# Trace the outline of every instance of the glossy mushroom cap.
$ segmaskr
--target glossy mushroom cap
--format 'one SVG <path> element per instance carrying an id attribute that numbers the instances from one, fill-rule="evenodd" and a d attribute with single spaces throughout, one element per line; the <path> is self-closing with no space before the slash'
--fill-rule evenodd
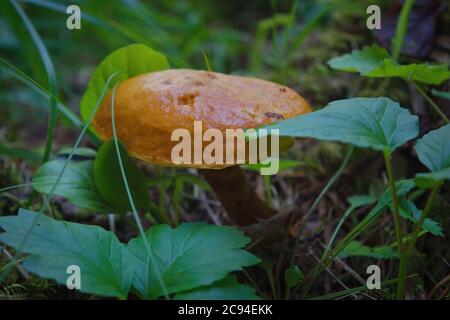
<path id="1" fill-rule="evenodd" d="M 194 136 L 194 120 L 201 120 L 203 131 L 210 128 L 220 129 L 225 137 L 225 129 L 249 129 L 310 112 L 310 106 L 302 97 L 292 90 L 282 85 L 254 78 L 227 75 L 218 73 L 185 69 L 173 69 L 140 75 L 121 82 L 117 89 L 115 99 L 115 123 L 118 137 L 123 141 L 132 156 L 156 164 L 172 166 L 171 153 L 172 149 L 178 142 L 170 141 L 173 130 L 184 127 Z M 103 140 L 112 137 L 111 112 L 111 93 L 109 93 L 93 120 L 93 128 Z M 201 164 L 185 166 L 201 168 L 210 168 L 214 166 Z M 209 143 L 203 142 L 203 148 Z"/>

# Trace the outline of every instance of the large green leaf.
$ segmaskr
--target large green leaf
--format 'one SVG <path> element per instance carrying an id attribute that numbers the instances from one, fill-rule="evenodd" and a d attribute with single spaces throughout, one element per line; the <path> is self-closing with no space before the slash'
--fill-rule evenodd
<path id="1" fill-rule="evenodd" d="M 241 249 L 250 241 L 242 232 L 230 227 L 218 226 L 201 223 L 180 224 L 175 230 L 166 225 L 159 225 L 152 228 L 145 233 L 151 248 L 151 256 L 146 249 L 144 239 L 139 237 L 130 241 L 127 247 L 136 257 L 138 261 L 138 267 L 134 281 L 133 286 L 141 298 L 151 299 L 162 295 L 163 291 L 158 278 L 158 273 L 165 285 L 166 292 L 170 294 L 189 290 L 203 286 L 209 285 L 225 277 L 229 272 L 242 269 L 242 267 L 254 265 L 260 261 L 257 257 Z"/>
<path id="2" fill-rule="evenodd" d="M 176 300 L 259 300 L 260 298 L 256 294 L 254 289 L 248 286 L 239 283 L 234 275 L 230 275 L 223 279 L 212 284 L 213 285 L 201 287 L 196 289 L 176 294 L 174 298 Z"/>
<path id="3" fill-rule="evenodd" d="M 335 69 L 350 72 L 358 72 L 362 75 L 368 77 L 384 78 L 389 77 L 399 77 L 408 80 L 410 79 L 428 84 L 437 85 L 450 78 L 450 72 L 447 64 L 436 65 L 422 64 L 416 64 L 400 65 L 391 57 L 386 50 L 375 45 L 370 47 L 365 47 L 361 50 L 355 50 L 348 54 L 334 58 L 328 61 L 329 66 Z"/>
<path id="4" fill-rule="evenodd" d="M 102 197 L 117 211 L 121 213 L 131 210 L 131 205 L 125 187 L 121 171 L 113 137 L 102 145 L 98 151 L 94 163 L 94 181 Z M 121 159 L 133 200 L 136 208 L 149 208 L 150 204 L 150 200 L 148 190 L 147 180 L 144 174 L 139 169 L 134 162 L 129 156 L 126 148 L 120 140 L 118 142 Z"/>
<path id="5" fill-rule="evenodd" d="M 93 160 L 86 160 L 78 162 L 73 161 L 69 163 L 63 175 L 53 193 L 67 199 L 73 204 L 80 207 L 104 213 L 109 213 L 114 211 L 112 207 L 103 199 L 94 183 L 93 174 Z M 48 195 L 56 182 L 57 178 L 64 166 L 66 159 L 55 159 L 44 164 L 36 171 L 32 178 L 33 188 L 37 191 Z"/>
<path id="6" fill-rule="evenodd" d="M 449 179 L 450 179 L 450 123 L 438 129 L 430 132 L 417 141 L 415 148 L 420 161 L 432 172 L 430 173 L 421 173 L 416 176 L 419 187 L 425 188 L 430 187 L 436 183 Z"/>
<path id="7" fill-rule="evenodd" d="M 265 127 L 267 129 L 279 129 L 280 136 L 305 137 L 310 137 L 322 140 L 339 141 L 361 147 L 367 147 L 383 151 L 392 151 L 407 141 L 416 137 L 418 133 L 418 118 L 397 103 L 385 97 L 378 98 L 356 98 L 334 101 L 321 110 L 275 123 Z"/>
<path id="8" fill-rule="evenodd" d="M 80 111 L 82 117 L 85 123 L 93 111 L 96 103 L 99 98 L 108 78 L 115 72 L 120 72 L 110 83 L 109 88 L 112 88 L 118 82 L 141 74 L 168 69 L 169 63 L 164 55 L 142 44 L 133 44 L 117 50 L 108 55 L 100 64 L 95 71 L 88 85 L 81 102 Z"/>
<path id="9" fill-rule="evenodd" d="M 133 269 L 127 262 L 132 260 L 132 256 L 128 252 L 126 248 L 113 233 L 96 226 L 91 226 L 55 220 L 41 214 L 23 247 L 23 253 L 31 254 L 22 265 L 27 270 L 45 278 L 55 279 L 59 284 L 65 285 L 69 276 L 66 272 L 68 267 L 72 265 L 79 266 L 81 273 L 81 291 L 92 294 L 125 298 L 127 297 L 133 278 Z M 19 248 L 25 234 L 36 218 L 36 213 L 21 208 L 17 216 L 0 217 L 0 227 L 6 231 L 0 234 L 0 240 L 11 247 Z"/>

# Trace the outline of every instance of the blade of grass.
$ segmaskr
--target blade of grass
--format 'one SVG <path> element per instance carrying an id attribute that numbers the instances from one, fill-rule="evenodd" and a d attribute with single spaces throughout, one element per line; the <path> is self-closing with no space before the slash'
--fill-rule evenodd
<path id="1" fill-rule="evenodd" d="M 54 134 L 54 130 L 56 126 L 57 118 L 57 100 L 52 97 L 57 95 L 57 83 L 53 63 L 41 38 L 23 9 L 15 0 L 9 0 L 21 18 L 32 39 L 32 40 L 38 51 L 47 75 L 49 85 L 49 89 L 52 94 L 50 101 L 50 109 L 48 123 L 46 143 L 44 153 L 42 159 L 42 163 L 44 163 L 49 159 L 52 149 Z"/>
<path id="2" fill-rule="evenodd" d="M 393 39 L 393 45 L 392 54 L 394 59 L 398 61 L 404 41 L 405 35 L 407 31 L 408 27 L 410 13 L 414 4 L 415 0 L 406 0 L 403 5 L 397 22 L 396 29 L 395 37 Z"/>

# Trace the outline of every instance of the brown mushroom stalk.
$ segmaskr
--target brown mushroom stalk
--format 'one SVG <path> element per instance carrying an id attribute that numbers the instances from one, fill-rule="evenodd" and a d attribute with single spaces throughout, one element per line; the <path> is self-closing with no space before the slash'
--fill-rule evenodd
<path id="1" fill-rule="evenodd" d="M 115 119 L 117 134 L 132 156 L 153 164 L 168 166 L 190 167 L 200 169 L 223 205 L 233 223 L 240 226 L 247 226 L 271 217 L 275 212 L 257 196 L 249 181 L 236 163 L 202 163 L 195 162 L 174 164 L 171 153 L 178 142 L 172 139 L 174 130 L 181 129 L 195 136 L 194 122 L 201 121 L 203 133 L 209 129 L 220 130 L 224 137 L 227 129 L 249 129 L 310 112 L 310 106 L 303 98 L 291 89 L 275 83 L 253 78 L 234 76 L 211 72 L 182 69 L 172 69 L 164 71 L 149 73 L 134 77 L 121 82 L 116 91 L 115 106 Z M 103 140 L 112 137 L 111 118 L 111 94 L 109 94 L 93 119 L 93 127 Z M 227 142 L 223 141 L 223 151 Z"/>

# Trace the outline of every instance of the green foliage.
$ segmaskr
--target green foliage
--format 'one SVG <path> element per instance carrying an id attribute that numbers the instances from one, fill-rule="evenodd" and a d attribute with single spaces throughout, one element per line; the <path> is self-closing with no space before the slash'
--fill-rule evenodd
<path id="1" fill-rule="evenodd" d="M 196 289 L 176 294 L 174 298 L 176 300 L 259 300 L 260 298 L 256 294 L 254 289 L 248 286 L 239 283 L 235 276 L 231 275 L 221 280 L 216 282 L 209 286 L 200 287 Z"/>
<path id="2" fill-rule="evenodd" d="M 287 269 L 284 274 L 284 279 L 285 283 L 288 288 L 292 288 L 298 285 L 303 278 L 304 276 L 303 272 L 297 267 L 299 266 L 294 266 Z"/>
<path id="3" fill-rule="evenodd" d="M 328 61 L 329 66 L 334 69 L 350 72 L 358 72 L 362 75 L 368 77 L 380 78 L 397 77 L 407 80 L 412 80 L 428 84 L 437 85 L 450 78 L 450 72 L 447 64 L 436 65 L 422 64 L 416 64 L 400 65 L 390 56 L 386 50 L 375 45 L 369 47 L 365 47 L 360 50 L 355 50 L 348 54 L 334 58 Z"/>
<path id="4" fill-rule="evenodd" d="M 348 143 L 361 147 L 369 147 L 381 151 L 387 151 L 391 152 L 407 141 L 416 137 L 418 133 L 418 117 L 410 114 L 408 110 L 403 108 L 397 103 L 387 98 L 355 98 L 335 101 L 319 111 L 299 116 L 267 126 L 266 129 L 280 129 L 280 136 L 305 137 L 312 137 L 320 140 L 337 141 Z"/>
<path id="5" fill-rule="evenodd" d="M 239 289 L 245 290 L 235 298 L 254 298 L 247 287 L 239 286 L 232 278 L 217 284 L 216 282 L 226 277 L 228 273 L 258 263 L 259 259 L 242 249 L 250 240 L 235 228 L 195 223 L 183 224 L 174 230 L 166 225 L 159 225 L 150 229 L 146 233 L 152 251 L 157 260 L 158 270 L 153 269 L 149 262 L 149 254 L 144 245 L 144 241 L 140 237 L 132 239 L 127 245 L 120 243 L 115 234 L 100 227 L 55 220 L 43 215 L 38 220 L 23 248 L 22 252 L 30 255 L 22 265 L 27 270 L 45 278 L 54 279 L 65 286 L 68 276 L 66 272 L 68 265 L 79 265 L 81 272 L 81 292 L 123 298 L 127 297 L 130 289 L 137 293 L 143 299 L 156 298 L 163 294 L 156 276 L 159 270 L 169 293 L 177 293 L 211 285 L 210 294 L 225 294 L 229 296 Z M 19 215 L 0 217 L 0 226 L 5 232 L 0 234 L 0 241 L 14 248 L 18 249 L 27 230 L 34 222 L 37 213 L 20 208 Z M 198 292 L 189 294 L 198 294 L 207 289 L 203 288 Z"/>
<path id="6" fill-rule="evenodd" d="M 222 227 L 200 223 L 191 223 L 189 224 L 181 224 L 178 228 L 173 229 L 166 225 L 158 225 L 147 231 L 146 235 L 154 257 L 156 257 L 156 264 L 166 288 L 169 294 L 193 289 L 201 286 L 210 285 L 216 281 L 222 279 L 231 271 L 239 270 L 245 266 L 250 266 L 259 262 L 258 258 L 251 254 L 240 249 L 250 241 L 242 232 L 230 227 Z M 156 298 L 162 295 L 163 291 L 158 282 L 156 271 L 150 268 L 149 253 L 145 249 L 143 238 L 137 238 L 130 241 L 127 247 L 137 258 L 136 264 L 137 270 L 133 285 L 139 296 L 148 299 Z"/>
<path id="7" fill-rule="evenodd" d="M 86 160 L 78 162 L 72 160 L 67 166 L 61 179 L 53 192 L 56 195 L 62 196 L 78 207 L 84 208 L 103 213 L 109 213 L 114 211 L 113 207 L 103 199 L 94 182 L 93 171 L 94 161 L 90 160 Z M 46 162 L 35 172 L 32 179 L 33 187 L 36 191 L 49 195 L 57 179 L 57 178 L 64 166 L 66 160 L 62 159 L 57 159 Z"/>
<path id="8" fill-rule="evenodd" d="M 123 181 L 119 165 L 118 158 L 115 147 L 114 139 L 109 139 L 98 150 L 94 163 L 93 173 L 95 184 L 101 196 L 118 212 L 122 213 L 131 210 L 128 196 Z M 120 140 L 118 140 L 121 159 L 127 176 L 127 180 L 131 191 L 132 197 L 137 208 L 149 208 L 150 202 L 146 177 L 139 169 L 129 156 L 126 148 Z"/>
<path id="9" fill-rule="evenodd" d="M 369 257 L 377 259 L 391 259 L 397 257 L 396 251 L 392 247 L 388 246 L 370 247 L 362 244 L 358 241 L 351 241 L 341 252 L 339 255 L 340 258 L 345 258 L 355 256 Z"/>
<path id="10" fill-rule="evenodd" d="M 416 175 L 418 187 L 427 188 L 431 187 L 435 184 L 445 180 L 450 179 L 450 123 L 438 129 L 430 132 L 417 141 L 415 148 L 419 159 L 432 173 L 420 173 Z"/>
<path id="11" fill-rule="evenodd" d="M 415 223 L 417 223 L 420 217 L 423 213 L 423 211 L 418 209 L 413 202 L 402 197 L 399 201 L 400 215 L 404 218 Z M 428 218 L 426 218 L 423 224 L 423 230 L 431 233 L 436 236 L 444 236 L 442 229 L 438 222 Z"/>
<path id="12" fill-rule="evenodd" d="M 112 88 L 116 84 L 121 81 L 141 74 L 168 69 L 169 65 L 165 56 L 158 52 L 142 44 L 133 44 L 117 50 L 108 55 L 99 65 L 95 71 L 90 81 L 82 99 L 80 107 L 80 112 L 83 119 L 86 122 L 93 110 L 107 80 L 113 73 L 120 72 L 110 84 L 108 88 Z"/>
<path id="13" fill-rule="evenodd" d="M 57 221 L 42 215 L 33 229 L 23 248 L 23 253 L 31 254 L 22 265 L 25 269 L 42 277 L 53 279 L 59 283 L 65 285 L 68 277 L 66 270 L 71 265 L 79 265 L 81 272 L 81 291 L 93 294 L 126 298 L 131 285 L 133 276 L 132 267 L 129 263 L 132 257 L 125 247 L 113 233 L 107 231 L 100 227 L 67 222 Z M 21 208 L 18 216 L 0 217 L 0 225 L 6 232 L 0 234 L 0 240 L 11 247 L 18 248 L 27 230 L 34 222 L 36 213 Z"/>

